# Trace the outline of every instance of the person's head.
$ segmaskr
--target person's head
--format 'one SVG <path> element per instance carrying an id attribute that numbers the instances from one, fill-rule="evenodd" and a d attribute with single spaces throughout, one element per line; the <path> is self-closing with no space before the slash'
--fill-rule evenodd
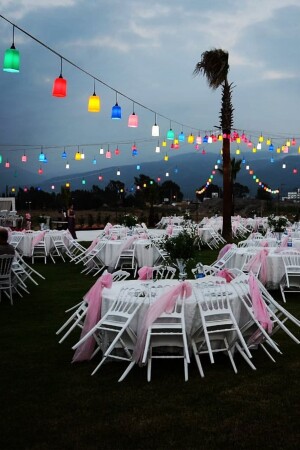
<path id="1" fill-rule="evenodd" d="M 8 240 L 8 232 L 6 228 L 0 227 L 0 244 L 6 244 Z"/>

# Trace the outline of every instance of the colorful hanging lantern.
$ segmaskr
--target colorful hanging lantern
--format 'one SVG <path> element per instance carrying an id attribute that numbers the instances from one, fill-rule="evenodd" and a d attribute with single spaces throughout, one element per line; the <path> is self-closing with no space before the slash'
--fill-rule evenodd
<path id="1" fill-rule="evenodd" d="M 0 153 L 0 163 L 1 165 L 3 158 L 2 160 L 2 155 Z"/>
<path id="2" fill-rule="evenodd" d="M 167 133 L 167 140 L 173 140 L 175 135 L 173 130 L 172 129 L 171 127 Z"/>
<path id="3" fill-rule="evenodd" d="M 140 166 L 141 165 L 137 164 L 136 169 L 139 170 L 140 170 Z"/>
<path id="4" fill-rule="evenodd" d="M 38 170 L 38 174 L 40 175 L 43 174 L 43 169 L 40 167 Z"/>
<path id="5" fill-rule="evenodd" d="M 98 176 L 99 181 L 102 181 L 103 180 L 103 176 L 101 175 Z"/>
<path id="6" fill-rule="evenodd" d="M 83 151 L 82 151 L 80 155 L 80 159 L 83 160 L 85 159 L 85 155 Z"/>
<path id="7" fill-rule="evenodd" d="M 67 161 L 65 168 L 68 169 L 70 168 L 70 166 L 68 162 Z"/>
<path id="8" fill-rule="evenodd" d="M 166 172 L 165 176 L 168 177 L 169 177 L 169 172 Z"/>
<path id="9" fill-rule="evenodd" d="M 271 142 L 269 146 L 269 151 L 274 151 L 274 146 Z"/>
<path id="10" fill-rule="evenodd" d="M 99 150 L 99 154 L 102 155 L 104 155 L 104 149 L 101 147 Z"/>
<path id="11" fill-rule="evenodd" d="M 93 165 L 96 165 L 97 163 L 97 161 L 95 157 L 94 158 L 92 162 Z"/>
<path id="12" fill-rule="evenodd" d="M 164 139 L 162 142 L 162 146 L 165 147 L 167 146 L 167 143 Z"/>
<path id="13" fill-rule="evenodd" d="M 106 159 L 111 159 L 112 156 L 110 151 L 108 146 L 108 150 L 107 150 L 105 155 Z"/>
<path id="14" fill-rule="evenodd" d="M 159 140 L 155 150 L 156 153 L 160 153 L 160 151 Z"/>
<path id="15" fill-rule="evenodd" d="M 121 172 L 120 173 L 120 169 L 117 169 L 116 175 L 119 176 L 120 176 Z"/>
<path id="16" fill-rule="evenodd" d="M 61 60 L 61 70 L 60 75 L 59 77 L 55 79 L 53 86 L 52 93 L 53 96 L 58 97 L 62 97 L 60 98 L 66 97 L 67 93 L 67 80 L 63 78 L 62 73 L 62 57 Z"/>
<path id="17" fill-rule="evenodd" d="M 185 134 L 183 132 L 182 130 L 178 137 L 179 142 L 184 142 L 185 140 Z"/>
<path id="18" fill-rule="evenodd" d="M 129 116 L 128 121 L 128 127 L 130 127 L 134 128 L 138 127 L 138 117 L 135 113 L 134 108 L 134 102 L 133 104 L 133 113 Z"/>
<path id="19" fill-rule="evenodd" d="M 258 149 L 256 150 L 261 150 L 262 146 L 260 142 L 258 142 L 256 148 Z"/>
<path id="20" fill-rule="evenodd" d="M 55 185 L 51 185 L 51 189 L 54 190 L 55 190 Z"/>
<path id="21" fill-rule="evenodd" d="M 121 108 L 118 104 L 117 99 L 117 91 L 116 93 L 116 104 L 112 107 L 111 118 L 114 119 L 121 119 Z"/>
<path id="22" fill-rule="evenodd" d="M 5 164 L 5 168 L 10 168 L 10 162 L 7 160 Z"/>
<path id="23" fill-rule="evenodd" d="M 297 174 L 298 172 L 298 171 L 295 167 L 293 170 L 293 174 Z"/>
<path id="24" fill-rule="evenodd" d="M 14 24 L 13 26 L 13 39 L 12 46 L 8 49 L 5 52 L 4 58 L 3 71 L 9 72 L 12 73 L 18 73 L 20 69 L 20 55 L 18 50 L 16 50 L 14 43 Z"/>
<path id="25" fill-rule="evenodd" d="M 152 127 L 152 137 L 158 137 L 159 135 L 159 127 L 156 122 L 156 112 L 155 114 L 155 122 L 153 126 Z"/>
<path id="26" fill-rule="evenodd" d="M 294 137 L 291 142 L 291 145 L 294 146 L 296 145 L 296 141 Z"/>
<path id="27" fill-rule="evenodd" d="M 100 97 L 96 95 L 95 90 L 95 77 L 94 80 L 94 90 L 93 95 L 89 97 L 88 106 L 88 112 L 92 112 L 95 113 L 100 112 L 101 106 L 100 101 Z"/>
<path id="28" fill-rule="evenodd" d="M 21 158 L 21 161 L 25 163 L 27 162 L 27 157 L 25 153 L 25 151 Z"/>
<path id="29" fill-rule="evenodd" d="M 262 134 L 261 134 L 258 140 L 260 144 L 261 143 L 264 141 L 264 138 Z"/>
<path id="30" fill-rule="evenodd" d="M 45 158 L 45 156 L 42 150 L 41 151 L 39 157 L 39 162 L 44 162 Z"/>
<path id="31" fill-rule="evenodd" d="M 63 152 L 61 155 L 62 159 L 66 159 L 67 158 L 67 154 L 65 150 L 65 148 Z"/>
<path id="32" fill-rule="evenodd" d="M 266 145 L 270 145 L 271 144 L 271 140 L 269 137 L 266 141 Z"/>
<path id="33" fill-rule="evenodd" d="M 188 136 L 188 141 L 186 141 L 190 144 L 193 144 L 194 142 L 194 137 L 192 133 Z"/>
<path id="34" fill-rule="evenodd" d="M 119 151 L 118 145 L 114 152 L 117 157 L 120 153 L 120 149 Z"/>
<path id="35" fill-rule="evenodd" d="M 87 184 L 86 183 L 86 181 L 83 177 L 81 183 L 83 185 Z"/>
<path id="36" fill-rule="evenodd" d="M 70 182 L 66 182 L 65 186 L 66 188 L 70 188 Z"/>
<path id="37" fill-rule="evenodd" d="M 81 159 L 81 154 L 78 150 L 75 154 L 75 157 L 74 157 L 76 161 L 80 161 Z"/>
<path id="38" fill-rule="evenodd" d="M 164 157 L 164 161 L 168 161 L 169 160 L 169 156 L 166 154 Z"/>
<path id="39" fill-rule="evenodd" d="M 196 144 L 201 145 L 202 143 L 202 138 L 200 134 L 198 134 L 198 136 L 196 138 Z"/>

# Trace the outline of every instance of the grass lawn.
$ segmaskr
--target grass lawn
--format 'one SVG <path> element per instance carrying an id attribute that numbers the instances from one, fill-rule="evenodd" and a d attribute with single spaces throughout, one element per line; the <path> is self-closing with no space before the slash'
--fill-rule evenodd
<path id="1" fill-rule="evenodd" d="M 14 307 L 10 306 L 8 299 L 3 298 L 0 307 L 1 350 L 0 427 L 0 448 L 4 450 L 15 449 L 25 450 L 106 449 L 218 449 L 222 448 L 247 449 L 295 449 L 299 447 L 300 436 L 299 429 L 299 347 L 282 332 L 275 334 L 283 354 L 277 356 L 275 365 L 260 349 L 254 353 L 255 372 L 240 358 L 236 357 L 238 372 L 236 376 L 226 356 L 219 355 L 214 365 L 204 361 L 205 378 L 201 379 L 193 359 L 189 366 L 189 382 L 184 382 L 183 365 L 181 361 L 172 360 L 153 363 L 151 384 L 146 381 L 146 368 L 135 367 L 122 384 L 117 381 L 126 366 L 119 362 L 105 364 L 94 376 L 90 375 L 96 364 L 95 360 L 84 363 L 71 364 L 73 352 L 70 347 L 77 341 L 80 332 L 74 332 L 63 344 L 59 344 L 55 332 L 66 319 L 64 310 L 80 301 L 83 295 L 95 281 L 93 277 L 80 274 L 81 268 L 70 263 L 57 262 L 57 264 L 35 264 L 35 268 L 46 277 L 38 286 L 30 285 L 31 295 L 24 295 L 23 299 L 16 297 Z M 298 295 L 289 296 L 286 308 L 300 319 L 300 300 Z M 209 263 L 216 259 L 217 252 L 203 251 L 200 256 L 203 263 Z M 300 339 L 300 330 L 292 326 L 292 330 Z M 280 299 L 280 295 L 276 291 L 275 296 Z"/>

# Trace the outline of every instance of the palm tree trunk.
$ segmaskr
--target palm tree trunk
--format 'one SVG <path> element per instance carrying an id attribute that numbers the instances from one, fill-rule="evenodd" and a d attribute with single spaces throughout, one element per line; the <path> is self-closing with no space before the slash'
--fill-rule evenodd
<path id="1" fill-rule="evenodd" d="M 232 227 L 231 223 L 232 203 L 232 194 L 231 171 L 230 144 L 230 139 L 226 137 L 227 138 L 223 138 L 223 191 L 223 226 L 222 235 L 227 242 L 232 242 Z M 225 134 L 230 134 L 229 132 Z"/>

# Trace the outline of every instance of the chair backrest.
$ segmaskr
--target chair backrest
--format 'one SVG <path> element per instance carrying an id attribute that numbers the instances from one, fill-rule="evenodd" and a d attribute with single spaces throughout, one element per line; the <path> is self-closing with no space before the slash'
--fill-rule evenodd
<path id="1" fill-rule="evenodd" d="M 127 279 L 130 275 L 130 273 L 126 271 L 122 270 L 118 270 L 112 273 L 113 281 L 119 281 Z"/>
<path id="2" fill-rule="evenodd" d="M 134 315 L 139 308 L 142 304 L 144 300 L 146 295 L 143 289 L 129 288 L 125 287 L 120 290 L 119 294 L 111 306 L 109 310 L 106 315 L 110 320 L 119 322 L 124 320 L 125 321 Z"/>
<path id="3" fill-rule="evenodd" d="M 161 265 L 159 266 L 154 266 L 152 269 L 152 276 L 153 280 L 166 279 L 173 279 L 176 273 L 176 268 L 169 266 L 165 266 Z"/>
<path id="4" fill-rule="evenodd" d="M 5 278 L 9 276 L 11 272 L 12 263 L 14 259 L 15 256 L 10 254 L 2 254 L 4 255 L 0 255 L 0 279 L 3 278 Z"/>
<path id="5" fill-rule="evenodd" d="M 214 281 L 212 279 L 208 282 L 204 281 L 196 284 L 195 287 L 195 293 L 201 316 L 203 317 L 212 316 L 219 314 L 229 313 L 231 311 L 228 293 L 227 283 L 222 281 L 218 279 Z"/>

